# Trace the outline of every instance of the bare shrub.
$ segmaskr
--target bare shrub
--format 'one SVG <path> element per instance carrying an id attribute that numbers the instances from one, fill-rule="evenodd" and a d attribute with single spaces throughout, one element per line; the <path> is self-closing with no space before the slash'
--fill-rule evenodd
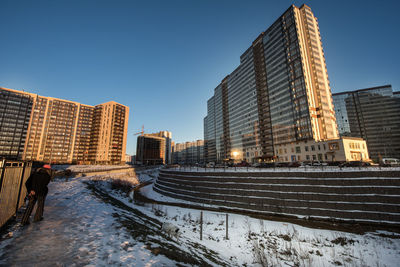
<path id="1" fill-rule="evenodd" d="M 332 243 L 337 245 L 340 244 L 342 246 L 344 246 L 348 244 L 354 244 L 355 241 L 351 239 L 349 239 L 345 237 L 338 237 L 330 242 L 332 242 Z"/>
<path id="2" fill-rule="evenodd" d="M 255 263 L 259 263 L 262 267 L 270 266 L 267 255 L 266 254 L 264 248 L 264 246 L 260 246 L 259 242 L 258 240 L 254 240 L 253 243 L 253 247 L 252 249 Z"/>
<path id="3" fill-rule="evenodd" d="M 152 204 L 152 211 L 156 216 L 160 217 L 165 216 L 165 215 L 160 206 L 155 204 Z"/>
<path id="4" fill-rule="evenodd" d="M 290 242 L 292 240 L 291 236 L 290 236 L 287 234 L 283 235 L 281 234 L 277 236 L 279 237 L 286 241 Z"/>

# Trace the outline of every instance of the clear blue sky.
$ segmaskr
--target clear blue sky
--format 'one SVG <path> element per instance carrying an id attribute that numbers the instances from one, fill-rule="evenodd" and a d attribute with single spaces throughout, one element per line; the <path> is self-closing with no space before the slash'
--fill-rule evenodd
<path id="1" fill-rule="evenodd" d="M 133 133 L 138 132 L 144 123 L 146 133 L 164 130 L 172 131 L 174 141 L 180 142 L 203 139 L 203 119 L 206 114 L 206 103 L 221 80 L 238 66 L 240 56 L 257 36 L 271 25 L 292 3 L 298 6 L 304 3 L 308 4 L 318 18 L 332 91 L 337 92 L 387 84 L 391 84 L 396 91 L 400 89 L 400 23 L 398 17 L 400 1 L 255 1 L 203 1 L 166 1 L 66 1 L 39 1 L 0 0 L 1 21 L 0 26 L 0 86 L 28 91 L 42 95 L 66 99 L 90 105 L 94 105 L 113 100 L 130 107 L 127 153 L 136 153 L 136 138 Z"/>

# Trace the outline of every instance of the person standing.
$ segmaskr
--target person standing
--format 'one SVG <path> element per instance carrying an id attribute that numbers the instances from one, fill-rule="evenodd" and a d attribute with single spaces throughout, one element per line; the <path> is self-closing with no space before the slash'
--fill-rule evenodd
<path id="1" fill-rule="evenodd" d="M 36 212 L 34 218 L 35 222 L 39 221 L 43 219 L 44 204 L 46 196 L 48 192 L 48 185 L 52 177 L 52 170 L 50 164 L 46 164 L 40 168 L 35 171 L 28 179 L 25 184 L 27 190 L 29 201 L 28 205 L 22 218 L 21 223 L 23 225 L 29 224 L 29 218 L 31 214 L 37 201 L 37 205 Z"/>

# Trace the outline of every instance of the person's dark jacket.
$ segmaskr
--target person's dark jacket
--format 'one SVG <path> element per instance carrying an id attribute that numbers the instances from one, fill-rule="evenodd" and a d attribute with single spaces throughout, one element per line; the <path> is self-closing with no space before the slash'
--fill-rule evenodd
<path id="1" fill-rule="evenodd" d="M 30 176 L 26 182 L 25 185 L 27 189 L 28 194 L 32 190 L 36 192 L 34 193 L 38 196 L 46 196 L 48 192 L 48 188 L 47 186 L 49 183 L 51 179 L 51 170 L 48 170 L 43 168 L 39 168 L 37 171 L 30 175 Z"/>

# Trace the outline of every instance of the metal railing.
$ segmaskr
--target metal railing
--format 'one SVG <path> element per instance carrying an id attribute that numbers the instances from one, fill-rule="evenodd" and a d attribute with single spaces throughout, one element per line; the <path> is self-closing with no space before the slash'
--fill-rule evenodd
<path id="1" fill-rule="evenodd" d="M 381 167 L 377 166 L 361 167 L 349 167 L 327 166 L 316 166 L 294 167 L 272 167 L 268 168 L 248 167 L 209 167 L 187 166 L 180 166 L 176 167 L 168 168 L 167 170 L 175 171 L 194 172 L 250 172 L 248 173 L 255 172 L 346 172 L 369 171 L 400 171 L 400 167 Z"/>
<path id="2" fill-rule="evenodd" d="M 23 205 L 26 191 L 25 183 L 29 176 L 31 172 L 32 166 L 32 162 L 14 161 L 3 159 L 0 162 L 0 228 L 11 218 L 15 215 L 19 208 Z"/>

